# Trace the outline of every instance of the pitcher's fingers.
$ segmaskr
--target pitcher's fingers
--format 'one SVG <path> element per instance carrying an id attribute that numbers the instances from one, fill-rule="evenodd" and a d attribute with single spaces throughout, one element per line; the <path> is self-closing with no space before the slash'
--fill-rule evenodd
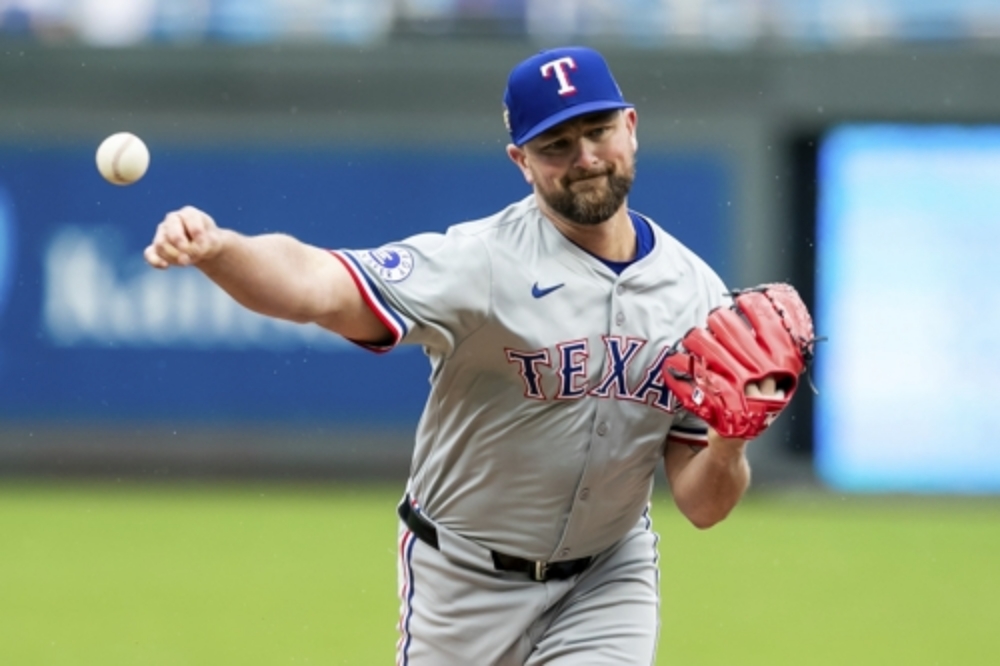
<path id="1" fill-rule="evenodd" d="M 154 253 L 169 264 L 185 266 L 192 264 L 191 255 L 179 248 L 168 238 L 166 230 L 161 231 L 163 232 L 158 232 L 152 245 Z M 185 245 L 190 245 L 186 240 Z"/>
<path id="2" fill-rule="evenodd" d="M 777 390 L 776 380 L 770 376 L 763 379 L 760 383 L 760 393 L 766 396 L 775 394 Z"/>
<path id="3" fill-rule="evenodd" d="M 750 397 L 761 397 L 761 390 L 757 383 L 748 383 L 745 388 L 745 394 Z"/>
<path id="4" fill-rule="evenodd" d="M 182 252 L 176 246 L 174 242 L 168 236 L 168 229 L 163 222 L 158 228 L 153 240 L 151 247 L 156 255 L 169 263 L 177 263 Z M 176 237 L 176 231 L 173 235 Z"/>
<path id="5" fill-rule="evenodd" d="M 160 225 L 157 231 L 157 237 L 163 239 L 179 253 L 184 254 L 190 252 L 190 235 L 188 229 L 188 225 L 193 223 L 187 217 L 177 212 L 173 212 L 168 214 Z"/>
<path id="6" fill-rule="evenodd" d="M 201 259 L 206 257 L 212 253 L 219 240 L 218 236 L 219 232 L 215 225 L 204 219 L 197 226 L 189 231 L 191 239 L 190 246 L 191 257 Z"/>
<path id="7" fill-rule="evenodd" d="M 214 221 L 204 212 L 192 206 L 184 206 L 178 213 L 184 222 L 187 232 L 188 237 L 193 240 L 209 231 L 215 227 Z"/>
<path id="8" fill-rule="evenodd" d="M 149 265 L 158 269 L 167 269 L 171 264 L 158 255 L 156 250 L 153 245 L 151 245 L 146 247 L 143 253 L 144 258 Z"/>

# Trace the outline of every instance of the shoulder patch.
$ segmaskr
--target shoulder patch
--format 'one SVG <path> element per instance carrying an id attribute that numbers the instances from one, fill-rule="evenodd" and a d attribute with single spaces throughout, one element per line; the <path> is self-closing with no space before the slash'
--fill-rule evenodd
<path id="1" fill-rule="evenodd" d="M 380 276 L 388 282 L 398 282 L 403 280 L 411 274 L 415 262 L 412 253 L 404 248 L 389 246 L 367 251 L 362 254 L 362 260 L 367 264 Z"/>

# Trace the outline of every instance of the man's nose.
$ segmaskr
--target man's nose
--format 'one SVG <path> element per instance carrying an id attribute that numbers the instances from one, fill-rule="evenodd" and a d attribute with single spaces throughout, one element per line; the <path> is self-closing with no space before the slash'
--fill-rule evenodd
<path id="1" fill-rule="evenodd" d="M 590 170 L 599 163 L 596 153 L 596 144 L 585 138 L 581 138 L 577 143 L 577 149 L 573 166 Z"/>

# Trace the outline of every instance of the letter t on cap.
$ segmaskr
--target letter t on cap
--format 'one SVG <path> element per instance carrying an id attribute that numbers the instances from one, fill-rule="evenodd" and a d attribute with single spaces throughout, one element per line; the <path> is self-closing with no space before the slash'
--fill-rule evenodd
<path id="1" fill-rule="evenodd" d="M 572 57 L 566 56 L 543 64 L 540 69 L 543 76 L 547 79 L 554 73 L 560 84 L 558 94 L 563 96 L 573 94 L 578 91 L 573 85 L 569 78 L 567 70 L 574 70 L 578 67 Z"/>

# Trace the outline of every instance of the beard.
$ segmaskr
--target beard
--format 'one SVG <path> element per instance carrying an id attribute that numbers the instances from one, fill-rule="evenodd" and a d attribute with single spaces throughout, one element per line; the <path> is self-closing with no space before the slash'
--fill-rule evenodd
<path id="1" fill-rule="evenodd" d="M 621 173 L 613 166 L 602 170 L 569 176 L 561 180 L 561 188 L 556 191 L 546 191 L 539 188 L 539 193 L 545 202 L 556 212 L 569 221 L 584 226 L 596 226 L 611 218 L 624 204 L 635 178 L 635 167 L 633 163 L 627 165 Z M 592 180 L 586 189 L 579 191 L 572 189 L 575 182 Z M 599 181 L 606 177 L 606 184 Z"/>

